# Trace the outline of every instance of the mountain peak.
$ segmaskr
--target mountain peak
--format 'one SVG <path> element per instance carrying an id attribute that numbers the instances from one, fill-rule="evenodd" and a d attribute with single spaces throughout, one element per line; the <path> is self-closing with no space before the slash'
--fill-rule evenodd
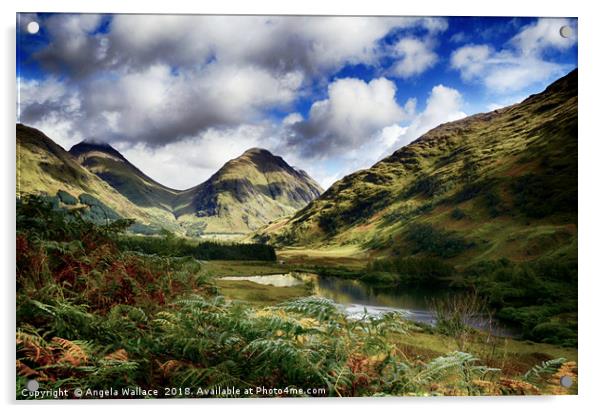
<path id="1" fill-rule="evenodd" d="M 75 157 L 81 156 L 91 152 L 101 152 L 123 160 L 125 159 L 121 153 L 114 148 L 108 143 L 92 140 L 85 140 L 81 142 L 71 147 L 71 148 L 68 152 Z"/>
<path id="2" fill-rule="evenodd" d="M 260 154 L 273 155 L 271 152 L 266 149 L 257 147 L 252 147 L 254 148 L 247 149 L 243 154 L 243 155 L 248 154 L 250 155 L 255 154 Z"/>

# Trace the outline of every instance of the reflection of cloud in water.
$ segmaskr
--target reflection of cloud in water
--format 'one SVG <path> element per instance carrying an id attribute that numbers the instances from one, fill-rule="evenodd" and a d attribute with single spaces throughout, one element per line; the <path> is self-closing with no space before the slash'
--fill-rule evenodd
<path id="1" fill-rule="evenodd" d="M 271 285 L 277 287 L 289 287 L 301 285 L 305 282 L 301 279 L 296 277 L 291 274 L 273 274 L 275 275 L 252 276 L 232 276 L 222 277 L 221 280 L 240 281 L 248 281 L 264 285 Z"/>

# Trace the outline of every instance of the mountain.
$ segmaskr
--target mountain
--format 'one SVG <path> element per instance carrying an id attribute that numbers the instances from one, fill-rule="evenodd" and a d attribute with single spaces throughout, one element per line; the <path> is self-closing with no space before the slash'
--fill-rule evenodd
<path id="1" fill-rule="evenodd" d="M 175 229 L 174 225 L 169 225 L 169 218 L 166 213 L 143 209 L 137 206 L 101 179 L 83 167 L 65 150 L 40 131 L 21 124 L 16 124 L 17 179 L 17 197 L 27 194 L 44 194 L 62 199 L 61 205 L 71 207 L 81 207 L 98 214 L 101 218 L 107 215 L 114 217 L 127 217 L 135 219 L 142 225 L 158 225 L 163 222 L 167 228 L 171 230 Z"/>
<path id="2" fill-rule="evenodd" d="M 392 256 L 433 255 L 461 266 L 488 259 L 506 258 L 517 261 L 525 261 L 540 257 L 566 254 L 576 257 L 577 211 L 577 88 L 578 76 L 576 70 L 551 84 L 546 90 L 512 106 L 440 125 L 371 167 L 344 177 L 291 218 L 281 219 L 257 231 L 255 238 L 285 246 L 299 246 L 329 250 L 354 247 L 358 250 L 369 251 L 371 256 Z"/>
<path id="3" fill-rule="evenodd" d="M 113 147 L 104 143 L 96 143 L 84 141 L 73 146 L 69 152 L 77 161 L 81 165 L 102 179 L 135 204 L 141 207 L 158 207 L 170 212 L 174 209 L 173 203 L 179 191 L 168 188 L 156 182 L 133 165 Z"/>
<path id="4" fill-rule="evenodd" d="M 281 157 L 275 156 L 265 149 L 253 148 L 246 151 L 239 157 L 229 161 L 205 182 L 198 186 L 182 192 L 179 196 L 178 205 L 174 212 L 183 221 L 200 221 L 204 232 L 248 232 L 248 229 L 256 229 L 277 218 L 292 214 L 320 195 L 324 191 L 312 178 L 288 165 Z"/>
<path id="5" fill-rule="evenodd" d="M 299 171 L 290 166 L 281 158 L 264 149 L 255 148 L 247 150 L 239 157 L 228 162 L 205 182 L 187 190 L 177 190 L 169 188 L 153 180 L 132 164 L 114 148 L 107 144 L 85 141 L 75 145 L 67 152 L 40 131 L 18 124 L 17 137 L 19 168 L 18 193 L 45 193 L 53 197 L 60 189 L 77 198 L 82 194 L 90 195 L 120 216 L 134 218 L 146 227 L 139 229 L 143 232 L 157 232 L 161 227 L 183 235 L 196 236 L 207 234 L 243 234 L 260 227 L 275 219 L 292 214 L 321 194 L 322 188 L 303 171 Z"/>

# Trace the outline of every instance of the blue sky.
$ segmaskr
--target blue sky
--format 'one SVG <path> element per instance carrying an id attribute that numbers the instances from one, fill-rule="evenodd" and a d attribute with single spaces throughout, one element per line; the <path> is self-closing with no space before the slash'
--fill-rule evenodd
<path id="1" fill-rule="evenodd" d="M 367 167 L 441 123 L 519 102 L 577 66 L 577 20 L 569 19 L 450 17 L 426 18 L 219 16 L 24 14 L 18 16 L 17 74 L 19 83 L 19 121 L 37 127 L 66 149 L 84 139 L 111 143 L 142 170 L 165 185 L 183 189 L 200 183 L 228 160 L 255 146 L 265 147 L 296 166 L 306 170 L 325 187 L 350 172 Z M 39 23 L 40 31 L 31 35 L 26 29 L 31 20 Z M 562 26 L 571 27 L 571 36 L 560 36 Z"/>

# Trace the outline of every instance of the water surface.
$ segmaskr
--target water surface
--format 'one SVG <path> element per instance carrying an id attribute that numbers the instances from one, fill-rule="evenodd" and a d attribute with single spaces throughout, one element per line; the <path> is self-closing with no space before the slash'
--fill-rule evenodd
<path id="1" fill-rule="evenodd" d="M 359 280 L 351 280 L 334 277 L 320 276 L 316 274 L 291 272 L 293 273 L 255 276 L 231 276 L 220 278 L 224 280 L 246 281 L 279 287 L 289 287 L 311 283 L 314 295 L 330 299 L 341 306 L 346 313 L 353 317 L 360 317 L 366 312 L 373 315 L 394 311 L 403 311 L 410 320 L 433 325 L 436 321 L 436 317 L 429 303 L 434 299 L 446 295 L 447 291 L 399 287 L 376 287 L 365 283 Z M 488 320 L 481 318 L 474 321 L 473 326 L 482 329 L 488 328 Z M 497 335 L 512 335 L 509 329 L 497 326 L 493 329 Z"/>

